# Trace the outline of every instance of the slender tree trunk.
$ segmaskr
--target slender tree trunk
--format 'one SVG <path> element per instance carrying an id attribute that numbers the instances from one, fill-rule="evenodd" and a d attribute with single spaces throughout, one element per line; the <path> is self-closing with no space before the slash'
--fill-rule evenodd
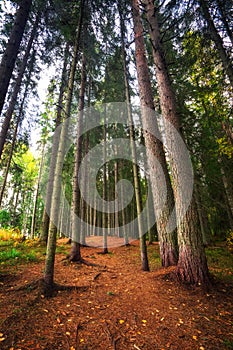
<path id="1" fill-rule="evenodd" d="M 119 205 L 118 200 L 116 200 L 115 209 L 114 218 L 114 222 L 115 234 L 118 238 L 119 236 Z M 114 166 L 114 180 L 115 194 L 115 198 L 117 195 L 117 191 L 118 175 L 119 171 L 118 170 L 118 163 L 119 162 L 115 161 Z M 117 155 L 117 150 L 116 153 Z M 115 199 L 117 199 L 116 197 Z"/>
<path id="2" fill-rule="evenodd" d="M 3 121 L 2 128 L 0 132 L 0 159 L 1 157 L 4 146 L 7 134 L 15 107 L 17 100 L 18 95 L 20 91 L 22 82 L 27 65 L 31 50 L 37 31 L 40 18 L 40 14 L 38 14 L 32 30 L 23 59 L 21 63 L 18 75 L 16 79 L 15 85 L 13 91 L 5 117 Z"/>
<path id="3" fill-rule="evenodd" d="M 157 226 L 160 245 L 160 253 L 162 264 L 162 266 L 168 267 L 166 266 L 176 265 L 177 259 L 176 232 L 167 232 L 166 228 L 170 218 L 174 204 L 173 199 L 173 194 L 167 167 L 162 141 L 155 114 L 154 108 L 153 95 L 150 80 L 148 65 L 146 57 L 144 40 L 143 35 L 143 29 L 140 16 L 138 0 L 133 0 L 133 14 L 136 56 L 136 64 L 138 77 L 140 101 L 144 136 L 147 152 L 147 159 L 150 176 Z M 162 175 L 165 180 L 167 195 L 165 204 L 164 201 L 164 189 L 161 185 L 162 179 Z M 158 161 L 162 169 L 162 173 L 158 171 Z"/>
<path id="4" fill-rule="evenodd" d="M 121 212 L 122 226 L 125 227 L 126 225 L 126 220 L 125 209 L 123 208 Z M 124 230 L 124 244 L 125 246 L 129 246 L 130 245 L 129 240 L 128 234 L 127 230 Z M 121 189 L 120 187 L 121 193 L 121 197 L 123 202 L 124 195 L 123 186 L 123 185 L 121 182 Z M 120 166 L 120 174 L 121 178 L 123 177 L 122 174 L 123 165 L 121 161 Z"/>
<path id="5" fill-rule="evenodd" d="M 149 265 L 147 253 L 146 240 L 142 225 L 142 221 L 140 217 L 142 210 L 141 194 L 139 177 L 137 165 L 137 159 L 135 141 L 135 136 L 133 122 L 131 107 L 130 94 L 129 84 L 128 79 L 128 69 L 126 61 L 125 41 L 124 37 L 125 33 L 125 29 L 124 20 L 122 16 L 122 12 L 119 5 L 118 11 L 120 16 L 121 34 L 121 39 L 122 53 L 124 73 L 125 91 L 126 98 L 128 119 L 129 123 L 130 141 L 132 157 L 133 176 L 134 182 L 134 187 L 136 199 L 136 206 L 138 222 L 139 233 L 140 245 L 141 257 L 142 271 L 149 271 Z"/>
<path id="6" fill-rule="evenodd" d="M 183 164 L 181 151 L 177 140 L 177 133 L 180 133 L 180 127 L 178 115 L 176 109 L 175 96 L 172 90 L 160 38 L 160 34 L 156 9 L 152 0 L 145 0 L 147 17 L 149 25 L 149 31 L 153 49 L 153 57 L 156 69 L 156 75 L 161 109 L 164 120 L 170 122 L 175 128 L 173 129 L 166 126 L 165 130 L 166 140 L 169 152 L 169 156 L 176 207 L 177 221 L 177 227 L 179 251 L 179 258 L 177 268 L 177 274 L 182 282 L 187 282 L 191 284 L 202 284 L 205 288 L 209 283 L 209 275 L 205 253 L 201 233 L 196 205 L 193 196 L 189 206 L 184 215 L 184 194 L 178 190 L 182 175 L 183 183 L 189 183 L 186 173 L 185 164 Z M 182 174 L 180 170 L 182 168 Z"/>
<path id="7" fill-rule="evenodd" d="M 108 234 L 107 235 L 108 229 L 108 215 L 107 208 L 105 202 L 106 200 L 107 202 L 107 174 L 106 155 L 106 149 L 104 146 L 103 153 L 103 188 L 102 192 L 103 202 L 102 223 L 102 227 L 104 228 L 103 239 L 103 254 L 108 254 L 108 246 L 107 242 Z M 106 127 L 106 110 L 105 108 L 104 115 L 103 135 L 103 141 L 106 145 L 107 134 Z"/>
<path id="8" fill-rule="evenodd" d="M 20 45 L 24 32 L 27 21 L 29 16 L 32 0 L 22 0 L 16 14 L 16 16 L 12 31 L 0 64 L 0 116 L 2 111 L 9 84 L 15 64 L 15 63 Z"/>
<path id="9" fill-rule="evenodd" d="M 49 174 L 46 189 L 46 196 L 44 209 L 43 213 L 41 233 L 39 238 L 41 242 L 47 242 L 50 218 L 51 201 L 55 169 L 56 167 L 57 151 L 59 143 L 59 136 L 57 132 L 53 138 L 53 140 L 50 163 Z M 67 69 L 68 57 L 69 49 L 69 45 L 67 44 L 65 49 L 64 56 L 64 61 L 61 78 L 61 84 L 59 94 L 57 110 L 56 114 L 55 129 L 59 126 L 62 121 L 62 106 L 67 79 L 66 73 Z M 66 97 L 71 100 L 71 93 Z"/>
<path id="10" fill-rule="evenodd" d="M 41 155 L 41 158 L 39 171 L 35 193 L 33 209 L 31 227 L 31 238 L 34 238 L 36 223 L 37 206 L 39 194 L 40 184 L 41 180 L 42 170 L 44 163 L 44 156 L 45 144 L 43 144 Z"/>
<path id="11" fill-rule="evenodd" d="M 222 62 L 224 68 L 232 86 L 233 86 L 233 70 L 232 61 L 230 57 L 228 55 L 224 47 L 222 39 L 217 30 L 214 23 L 208 8 L 208 2 L 205 0 L 198 0 L 204 18 L 207 23 L 209 28 L 209 32 L 214 42 L 220 58 Z"/>
<path id="12" fill-rule="evenodd" d="M 77 218 L 81 219 L 80 207 L 81 201 L 81 196 L 78 179 L 82 155 L 82 148 L 83 144 L 82 143 L 83 139 L 82 135 L 83 121 L 83 117 L 84 101 L 86 85 L 86 59 L 83 53 L 82 64 L 81 79 L 81 83 L 79 95 L 79 108 L 77 124 L 77 135 L 76 144 L 75 159 L 73 179 L 72 198 L 72 208 L 71 221 L 72 221 L 71 225 L 72 229 L 71 236 L 72 240 L 71 249 L 69 256 L 69 261 L 81 261 L 81 253 L 80 249 L 81 237 L 82 233 L 81 232 L 82 225 L 78 224 L 81 222 Z"/>
<path id="13" fill-rule="evenodd" d="M 28 75 L 24 93 L 23 98 L 20 105 L 19 112 L 17 119 L 15 128 L 13 136 L 11 148 L 10 153 L 8 157 L 7 165 L 6 167 L 4 179 L 0 194 L 0 208 L 1 206 L 2 200 L 5 189 L 7 183 L 7 179 L 12 158 L 14 150 L 15 144 L 17 137 L 18 130 L 20 123 L 22 120 L 23 111 L 25 102 L 27 96 L 32 72 L 33 68 L 34 59 L 34 55 L 33 53 L 32 58 L 30 64 L 29 73 Z"/>
<path id="14" fill-rule="evenodd" d="M 50 295 L 52 292 L 54 285 L 54 267 L 55 259 L 56 243 L 56 239 L 57 229 L 55 223 L 59 222 L 58 221 L 59 207 L 61 191 L 62 175 L 62 169 L 64 157 L 65 146 L 65 142 L 67 134 L 68 128 L 68 119 L 70 115 L 71 104 L 74 84 L 75 75 L 77 63 L 80 38 L 82 28 L 83 16 L 83 12 L 85 0 L 83 0 L 80 5 L 80 15 L 78 27 L 74 47 L 74 51 L 72 63 L 70 73 L 68 85 L 67 99 L 65 109 L 65 116 L 67 122 L 63 123 L 57 155 L 56 165 L 56 169 L 54 173 L 53 189 L 50 215 L 50 219 L 48 239 L 45 264 L 44 279 L 45 284 L 44 289 L 45 294 Z"/>
<path id="15" fill-rule="evenodd" d="M 15 144 L 17 136 L 18 129 L 20 121 L 20 119 L 21 115 L 19 113 L 16 124 L 12 141 L 10 152 L 8 156 L 7 164 L 6 167 L 3 182 L 0 193 L 0 206 L 1 208 L 4 192 L 6 187 L 9 170 L 11 163 L 12 158 Z"/>
<path id="16" fill-rule="evenodd" d="M 228 204 L 231 214 L 232 218 L 233 216 L 233 188 L 232 181 L 228 177 L 224 168 L 224 166 L 221 158 L 219 157 L 220 168 L 221 170 L 222 180 L 224 187 Z"/>

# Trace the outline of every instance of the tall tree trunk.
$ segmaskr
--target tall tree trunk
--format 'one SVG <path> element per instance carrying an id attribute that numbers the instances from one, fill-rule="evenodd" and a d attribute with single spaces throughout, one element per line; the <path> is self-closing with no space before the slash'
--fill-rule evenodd
<path id="1" fill-rule="evenodd" d="M 21 116 L 20 113 L 17 119 L 15 128 L 13 137 L 9 155 L 8 156 L 7 163 L 4 175 L 3 183 L 0 192 L 0 207 L 1 207 L 3 199 L 3 197 L 7 183 L 7 180 L 11 163 L 12 158 L 15 144 L 17 136 L 18 129 L 20 121 Z"/>
<path id="2" fill-rule="evenodd" d="M 80 6 L 80 14 L 78 26 L 74 47 L 74 51 L 72 63 L 70 73 L 68 85 L 67 98 L 65 109 L 65 113 L 66 123 L 63 123 L 63 128 L 62 126 L 58 150 L 57 154 L 56 167 L 54 174 L 53 188 L 51 205 L 49 230 L 44 274 L 44 280 L 45 284 L 44 289 L 45 294 L 50 295 L 53 289 L 54 285 L 54 267 L 55 259 L 56 243 L 56 239 L 57 229 L 55 223 L 59 222 L 58 221 L 59 207 L 61 191 L 62 175 L 62 169 L 64 157 L 65 147 L 65 141 L 67 136 L 68 126 L 68 119 L 70 115 L 71 104 L 74 84 L 75 75 L 77 63 L 79 47 L 81 33 L 83 20 L 83 12 L 84 8 L 85 0 L 82 0 Z"/>
<path id="3" fill-rule="evenodd" d="M 128 77 L 128 70 L 126 58 L 125 41 L 125 29 L 124 20 L 122 16 L 122 10 L 119 5 L 118 9 L 120 17 L 121 34 L 121 38 L 122 54 L 124 74 L 125 92 L 127 107 L 128 120 L 129 124 L 130 140 L 132 159 L 133 174 L 135 195 L 136 199 L 136 206 L 138 222 L 139 236 L 140 241 L 141 261 L 143 271 L 149 271 L 149 265 L 147 253 L 146 240 L 145 234 L 143 231 L 143 225 L 140 214 L 141 214 L 142 210 L 141 194 L 140 183 L 137 165 L 137 159 L 135 141 L 135 135 L 131 107 L 130 93 Z"/>
<path id="4" fill-rule="evenodd" d="M 2 111 L 9 84 L 15 64 L 18 52 L 25 28 L 29 16 L 32 0 L 22 0 L 19 7 L 17 11 L 15 20 L 9 40 L 5 51 L 2 58 L 0 65 L 0 116 Z"/>
<path id="5" fill-rule="evenodd" d="M 230 57 L 228 55 L 224 47 L 222 39 L 217 30 L 208 8 L 208 2 L 205 0 L 198 0 L 203 16 L 203 17 L 207 23 L 209 28 L 209 32 L 214 42 L 220 58 L 222 62 L 223 66 L 232 86 L 233 86 L 233 70 L 232 61 Z"/>
<path id="6" fill-rule="evenodd" d="M 222 160 L 220 156 L 219 158 L 220 168 L 221 170 L 222 180 L 224 187 L 228 204 L 231 213 L 232 219 L 233 217 L 233 190 L 232 179 L 229 179 L 224 168 L 224 165 Z"/>
<path id="7" fill-rule="evenodd" d="M 1 157 L 4 146 L 7 134 L 15 107 L 17 100 L 18 95 L 20 91 L 22 82 L 27 65 L 31 50 L 37 31 L 40 18 L 40 14 L 39 12 L 35 21 L 27 46 L 23 59 L 21 63 L 18 75 L 16 79 L 15 85 L 13 91 L 5 117 L 3 121 L 2 127 L 0 133 L 0 159 Z"/>
<path id="8" fill-rule="evenodd" d="M 16 122 L 14 133 L 13 135 L 11 148 L 10 153 L 8 157 L 3 184 L 1 189 L 0 196 L 0 208 L 2 202 L 3 196 L 7 182 L 7 179 L 12 158 L 13 154 L 19 126 L 22 121 L 23 111 L 25 102 L 28 92 L 31 76 L 33 70 L 34 58 L 34 53 L 32 56 L 26 84 L 25 89 L 18 113 L 19 113 Z"/>
<path id="9" fill-rule="evenodd" d="M 176 110 L 175 97 L 171 84 L 160 38 L 160 32 L 158 22 L 157 12 L 154 6 L 153 0 L 145 0 L 147 19 L 149 26 L 149 31 L 153 49 L 153 57 L 156 69 L 156 75 L 161 109 L 164 120 L 167 121 L 175 127 L 173 128 L 169 127 L 169 124 L 166 124 L 165 131 L 167 147 L 168 147 L 171 170 L 176 207 L 177 221 L 177 227 L 179 251 L 179 258 L 177 268 L 177 274 L 182 282 L 187 282 L 193 284 L 202 284 L 205 288 L 209 283 L 209 275 L 205 253 L 201 233 L 197 210 L 193 195 L 190 204 L 184 213 L 185 194 L 178 190 L 181 180 L 185 183 L 189 183 L 188 172 L 186 175 L 186 165 L 183 160 L 179 143 L 177 140 L 177 134 L 180 133 L 180 125 L 178 115 Z"/>
<path id="10" fill-rule="evenodd" d="M 42 173 L 42 169 L 44 164 L 44 158 L 45 144 L 43 144 L 41 155 L 41 157 L 39 171 L 37 182 L 37 184 L 35 192 L 33 209 L 31 225 L 31 235 L 30 233 L 31 238 L 34 238 L 36 223 L 37 206 L 39 195 L 40 186 Z"/>
<path id="11" fill-rule="evenodd" d="M 141 21 L 139 9 L 139 4 L 138 0 L 133 0 L 133 14 L 136 56 L 136 65 L 137 69 L 142 120 L 145 143 L 147 150 L 147 158 L 152 190 L 155 212 L 158 232 L 160 245 L 160 253 L 162 264 L 165 267 L 177 264 L 177 257 L 176 233 L 166 229 L 171 215 L 174 204 L 173 199 L 173 194 L 167 167 L 161 136 L 155 114 L 153 96 L 150 80 L 148 65 L 146 57 L 144 40 L 143 35 L 143 27 Z M 164 199 L 165 194 L 164 189 L 160 182 L 165 181 L 167 194 L 166 199 Z M 162 175 L 158 168 L 158 161 L 162 169 Z"/>
<path id="12" fill-rule="evenodd" d="M 71 229 L 72 227 L 71 238 L 72 239 L 71 250 L 69 256 L 69 261 L 81 261 L 80 241 L 81 242 L 81 227 L 80 223 L 81 219 L 80 214 L 81 195 L 79 185 L 79 173 L 82 155 L 82 143 L 83 139 L 82 135 L 83 121 L 83 117 L 84 101 L 86 85 L 86 58 L 83 52 L 82 63 L 81 78 L 81 82 L 79 96 L 79 101 L 77 127 L 77 133 L 75 155 L 75 160 L 73 177 L 72 200 Z"/>
<path id="13" fill-rule="evenodd" d="M 103 233 L 103 254 L 108 254 L 108 233 L 107 235 L 108 229 L 108 217 L 107 206 L 105 201 L 107 201 L 107 172 L 106 157 L 106 153 L 107 151 L 105 147 L 103 149 L 103 186 L 102 193 L 103 201 L 102 220 L 102 226 L 104 230 Z M 104 116 L 103 135 L 103 141 L 106 145 L 107 136 L 106 125 L 106 105 L 105 107 Z"/>
<path id="14" fill-rule="evenodd" d="M 48 179 L 46 189 L 46 196 L 44 209 L 43 213 L 42 222 L 41 232 L 39 237 L 40 241 L 46 243 L 48 238 L 48 233 L 50 218 L 51 201 L 52 195 L 53 184 L 54 176 L 56 165 L 57 153 L 59 142 L 59 136 L 56 132 L 53 139 L 51 155 Z M 64 96 L 65 88 L 67 84 L 67 69 L 69 49 L 69 45 L 67 42 L 64 54 L 64 60 L 61 78 L 61 84 L 59 92 L 58 103 L 56 114 L 55 129 L 59 126 L 62 121 L 62 107 Z M 66 97 L 71 100 L 71 93 Z"/>

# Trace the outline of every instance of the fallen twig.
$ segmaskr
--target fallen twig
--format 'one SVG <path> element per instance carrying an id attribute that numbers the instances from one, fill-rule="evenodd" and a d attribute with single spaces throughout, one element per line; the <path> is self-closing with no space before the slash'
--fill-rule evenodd
<path id="1" fill-rule="evenodd" d="M 97 273 L 93 278 L 93 280 L 96 280 L 101 274 L 101 272 Z"/>
<path id="2" fill-rule="evenodd" d="M 134 348 L 138 350 L 142 350 L 135 344 L 134 343 Z"/>

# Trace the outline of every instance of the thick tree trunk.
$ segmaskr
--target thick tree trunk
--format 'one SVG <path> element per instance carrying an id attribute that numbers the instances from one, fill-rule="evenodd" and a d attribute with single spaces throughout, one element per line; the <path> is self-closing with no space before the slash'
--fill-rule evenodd
<path id="1" fill-rule="evenodd" d="M 164 120 L 171 124 L 176 128 L 170 128 L 168 123 L 165 128 L 165 132 L 167 145 L 169 151 L 169 155 L 175 200 L 176 205 L 177 223 L 178 242 L 179 248 L 179 258 L 177 268 L 177 274 L 182 282 L 188 282 L 192 284 L 201 284 L 206 287 L 209 283 L 209 275 L 205 253 L 203 245 L 200 227 L 197 210 L 193 196 L 190 203 L 184 214 L 184 204 L 185 202 L 183 197 L 185 194 L 178 190 L 182 176 L 183 183 L 189 183 L 185 160 L 182 160 L 182 152 L 177 141 L 177 134 L 180 133 L 180 127 L 179 118 L 176 111 L 175 96 L 172 89 L 164 54 L 163 49 L 161 44 L 157 13 L 152 0 L 145 0 L 147 17 L 149 25 L 149 31 L 153 49 L 153 57 L 156 69 L 156 75 L 161 109 Z"/>
<path id="2" fill-rule="evenodd" d="M 17 11 L 15 20 L 12 31 L 0 64 L 0 116 L 2 111 L 9 84 L 15 64 L 18 52 L 25 28 L 28 18 L 30 11 L 32 0 L 21 0 L 19 8 Z"/>
<path id="3" fill-rule="evenodd" d="M 220 58 L 222 62 L 223 66 L 232 86 L 233 86 L 233 70 L 232 61 L 230 57 L 228 55 L 224 47 L 222 39 L 217 30 L 214 23 L 208 8 L 208 2 L 205 0 L 198 0 L 203 16 L 208 25 L 209 29 L 209 32 L 214 42 Z"/>
<path id="4" fill-rule="evenodd" d="M 1 157 L 4 146 L 7 134 L 15 107 L 17 100 L 18 95 L 20 91 L 22 82 L 27 65 L 31 50 L 37 31 L 40 18 L 40 14 L 38 14 L 31 33 L 27 46 L 23 59 L 21 63 L 18 75 L 16 79 L 15 85 L 13 91 L 6 114 L 3 121 L 2 127 L 0 133 L 0 159 Z"/>
<path id="5" fill-rule="evenodd" d="M 141 108 L 144 137 L 147 150 L 147 155 L 148 167 L 150 174 L 151 183 L 155 212 L 160 245 L 160 254 L 163 266 L 177 265 L 177 257 L 176 233 L 167 231 L 167 227 L 172 211 L 174 205 L 173 198 L 173 194 L 167 167 L 162 141 L 155 114 L 154 108 L 153 95 L 150 80 L 148 65 L 146 57 L 144 40 L 143 35 L 143 27 L 141 21 L 138 0 L 133 0 L 133 15 L 136 53 L 136 64 L 138 77 L 140 101 Z M 167 196 L 164 205 L 164 189 L 161 183 L 163 181 L 162 176 L 164 177 L 166 186 Z M 162 169 L 162 174 L 158 170 L 158 161 Z"/>

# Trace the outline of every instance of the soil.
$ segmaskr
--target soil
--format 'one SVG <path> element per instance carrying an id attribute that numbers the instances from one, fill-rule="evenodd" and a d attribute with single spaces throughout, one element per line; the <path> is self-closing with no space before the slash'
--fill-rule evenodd
<path id="1" fill-rule="evenodd" d="M 140 271 L 140 257 L 138 242 L 134 242 L 128 247 L 115 247 L 110 249 L 111 254 L 99 255 L 100 249 L 87 247 L 82 248 L 82 257 L 92 265 L 69 263 L 64 259 L 64 254 L 57 254 L 55 266 L 55 281 L 61 285 L 73 287 L 58 291 L 52 298 L 45 298 L 43 294 L 38 293 L 38 282 L 43 275 L 44 261 L 11 267 L 8 267 L 0 277 L 0 349 L 5 350 L 24 350 L 28 349 L 65 350 L 103 350 L 107 349 L 130 350 L 178 349 L 183 350 L 207 349 L 216 350 L 233 348 L 233 324 L 232 285 L 216 282 L 210 291 L 204 292 L 200 287 L 192 288 L 180 285 L 174 276 L 174 268 L 164 269 L 155 264 L 149 272 Z M 156 244 L 149 247 L 150 251 L 159 250 Z"/>

